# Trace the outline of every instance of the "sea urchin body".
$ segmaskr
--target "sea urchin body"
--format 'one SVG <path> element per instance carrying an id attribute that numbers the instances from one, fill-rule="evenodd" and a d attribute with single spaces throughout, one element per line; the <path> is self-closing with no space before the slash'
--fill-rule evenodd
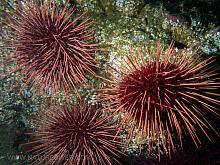
<path id="1" fill-rule="evenodd" d="M 171 45 L 166 51 L 162 51 L 158 42 L 155 54 L 147 54 L 145 57 L 140 51 L 136 54 L 132 51 L 116 70 L 117 73 L 112 73 L 114 79 L 110 81 L 108 86 L 102 90 L 104 91 L 103 100 L 110 100 L 106 109 L 112 109 L 116 112 L 125 112 L 126 114 L 122 121 L 122 125 L 130 123 L 129 139 L 130 139 L 135 128 L 138 129 L 134 132 L 139 132 L 143 138 L 148 137 L 149 145 L 150 152 L 157 139 L 158 149 L 158 153 L 162 149 L 167 153 L 174 149 L 173 135 L 177 135 L 182 145 L 182 139 L 183 133 L 188 133 L 194 141 L 196 145 L 200 144 L 200 140 L 197 134 L 197 129 L 199 129 L 209 138 L 207 131 L 209 128 L 214 129 L 206 119 L 206 112 L 210 112 L 218 116 L 218 108 L 220 104 L 219 95 L 217 92 L 220 86 L 219 78 L 210 65 L 213 61 L 211 58 L 201 62 L 195 55 L 196 51 L 191 53 L 190 51 L 180 52 L 176 52 Z"/>
<path id="2" fill-rule="evenodd" d="M 21 81 L 26 78 L 25 83 L 21 91 L 28 85 L 36 85 L 36 87 L 40 87 L 40 91 L 45 91 L 54 94 L 62 91 L 66 92 L 71 89 L 75 89 L 78 84 L 86 81 L 85 73 L 87 72 L 96 75 L 93 68 L 96 68 L 96 61 L 93 56 L 96 49 L 97 51 L 96 44 L 91 43 L 92 41 L 94 29 L 90 29 L 92 22 L 89 17 L 84 14 L 76 16 L 76 8 L 69 8 L 67 3 L 64 8 L 52 1 L 28 1 L 25 3 L 20 3 L 20 6 L 13 16 L 7 17 L 6 23 L 8 28 L 7 31 L 9 39 L 5 41 L 6 48 L 10 48 L 12 55 L 6 57 L 6 64 L 15 64 L 15 68 L 10 71 L 9 75 L 18 71 L 23 78 Z"/>
<path id="3" fill-rule="evenodd" d="M 122 144 L 119 140 L 115 135 L 116 129 L 113 123 L 109 122 L 109 118 L 105 116 L 99 111 L 94 111 L 93 106 L 79 105 L 77 106 L 72 106 L 68 108 L 64 106 L 62 109 L 58 108 L 54 108 L 49 111 L 41 118 L 39 123 L 40 125 L 36 132 L 31 134 L 33 140 L 26 144 L 25 146 L 29 145 L 34 146 L 31 150 L 29 149 L 28 153 L 35 155 L 36 159 L 31 163 L 42 164 L 42 163 L 49 164 L 79 165 L 88 165 L 86 164 L 97 165 L 101 164 L 103 165 L 108 164 L 108 165 L 121 163 L 117 159 L 123 154 L 118 147 Z"/>

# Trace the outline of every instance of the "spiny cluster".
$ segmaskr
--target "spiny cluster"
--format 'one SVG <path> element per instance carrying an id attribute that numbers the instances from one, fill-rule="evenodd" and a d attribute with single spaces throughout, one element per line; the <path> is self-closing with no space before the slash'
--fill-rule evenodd
<path id="1" fill-rule="evenodd" d="M 51 164 L 58 163 L 68 165 L 84 165 L 91 164 L 96 165 L 103 164 L 108 164 L 110 165 L 115 163 L 120 164 L 117 158 L 123 154 L 118 147 L 122 145 L 118 138 L 115 135 L 115 131 L 116 129 L 114 123 L 110 123 L 109 117 L 104 116 L 101 112 L 96 110 L 91 105 L 87 105 L 75 105 L 70 107 L 62 106 L 62 108 L 53 108 L 45 113 L 40 120 L 39 127 L 36 132 L 31 134 L 33 140 L 26 144 L 26 146 L 30 145 L 33 146 L 31 150 L 27 151 L 31 154 L 35 155 L 36 159 L 31 163 L 40 164 L 44 163 Z M 42 158 L 44 159 L 37 159 Z"/>
<path id="2" fill-rule="evenodd" d="M 192 53 L 188 51 L 181 53 L 174 50 L 171 44 L 167 50 L 162 51 L 159 43 L 156 48 L 156 54 L 144 54 L 140 52 L 136 53 L 132 52 L 116 70 L 116 74 L 112 72 L 113 80 L 108 81 L 108 85 L 103 91 L 103 97 L 100 101 L 108 101 L 107 109 L 113 109 L 115 113 L 122 112 L 126 114 L 120 124 L 118 132 L 125 124 L 130 126 L 128 140 L 132 137 L 134 131 L 139 132 L 144 139 L 148 138 L 150 152 L 157 142 L 159 156 L 161 150 L 169 154 L 174 148 L 173 135 L 177 135 L 182 145 L 182 136 L 186 133 L 190 135 L 197 146 L 201 143 L 197 133 L 198 128 L 209 138 L 208 129 L 215 130 L 206 119 L 206 111 L 218 116 L 218 108 L 220 104 L 219 95 L 220 82 L 217 74 L 212 69 L 211 65 L 214 60 L 210 59 L 202 61 L 195 57 L 196 51 Z M 98 69 L 94 55 L 97 46 L 91 42 L 95 31 L 91 29 L 92 21 L 84 14 L 76 15 L 76 8 L 69 8 L 67 4 L 62 9 L 53 1 L 31 1 L 22 2 L 14 16 L 9 16 L 5 23 L 8 27 L 8 39 L 4 40 L 6 46 L 12 54 L 4 58 L 5 64 L 15 66 L 8 75 L 18 72 L 21 77 L 18 83 L 26 80 L 20 92 L 28 86 L 35 86 L 41 91 L 45 91 L 53 97 L 61 92 L 65 94 L 74 89 L 81 83 L 87 82 L 86 77 L 86 72 L 98 77 L 94 69 Z M 118 146 L 122 145 L 118 139 L 116 132 L 116 126 L 110 122 L 109 117 L 105 117 L 100 111 L 96 110 L 90 105 L 76 105 L 68 107 L 64 106 L 58 108 L 52 107 L 40 120 L 40 126 L 32 136 L 34 140 L 27 143 L 35 146 L 29 151 L 38 158 L 32 163 L 43 164 L 64 164 L 68 165 L 95 164 L 107 164 L 120 163 L 117 159 L 122 153 L 118 150 Z"/>
<path id="3" fill-rule="evenodd" d="M 21 76 L 21 81 L 26 80 L 21 91 L 28 85 L 38 87 L 40 91 L 45 91 L 51 95 L 60 93 L 60 91 L 67 92 L 72 89 L 75 89 L 78 84 L 86 81 L 86 72 L 96 76 L 93 68 L 97 68 L 96 61 L 93 56 L 96 49 L 97 51 L 96 44 L 91 43 L 92 41 L 94 29 L 91 29 L 92 22 L 89 17 L 85 16 L 85 14 L 77 15 L 76 12 L 76 8 L 69 8 L 67 3 L 64 8 L 61 7 L 53 1 L 27 1 L 27 3 L 23 2 L 13 16 L 8 17 L 5 23 L 6 23 L 8 27 L 9 39 L 5 41 L 6 48 L 10 48 L 12 55 L 6 57 L 6 65 L 16 64 L 9 74 L 14 73 L 18 71 Z"/>
<path id="4" fill-rule="evenodd" d="M 219 78 L 217 76 L 218 73 L 213 72 L 211 64 L 214 60 L 210 59 L 202 61 L 195 57 L 196 50 L 191 54 L 189 50 L 181 53 L 174 50 L 171 44 L 167 50 L 162 51 L 159 43 L 158 42 L 155 54 L 152 53 L 144 55 L 140 51 L 136 54 L 132 51 L 116 70 L 116 74 L 112 72 L 113 79 L 105 89 L 104 87 L 103 100 L 109 100 L 108 105 L 106 109 L 112 109 L 116 112 L 125 112 L 126 114 L 124 118 L 121 122 L 122 125 L 127 123 L 130 127 L 129 135 L 128 138 L 130 139 L 136 127 L 136 132 L 140 132 L 144 140 L 148 136 L 149 146 L 150 152 L 155 144 L 157 142 L 159 157 L 161 149 L 167 153 L 174 149 L 173 135 L 177 135 L 182 145 L 182 137 L 184 133 L 188 133 L 191 137 L 196 145 L 200 144 L 200 140 L 197 134 L 197 129 L 201 129 L 208 138 L 207 130 L 210 128 L 214 130 L 213 128 L 206 119 L 205 112 L 209 112 L 219 116 L 217 112 L 220 103 L 218 90 L 220 86 Z"/>

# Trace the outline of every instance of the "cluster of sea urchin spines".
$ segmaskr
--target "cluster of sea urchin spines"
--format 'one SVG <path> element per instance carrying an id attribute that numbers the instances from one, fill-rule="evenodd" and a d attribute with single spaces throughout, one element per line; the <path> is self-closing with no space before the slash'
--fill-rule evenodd
<path id="1" fill-rule="evenodd" d="M 171 45 L 166 51 L 162 51 L 158 43 L 157 49 L 155 54 L 148 54 L 145 56 L 139 51 L 136 55 L 132 50 L 130 55 L 118 67 L 117 76 L 112 73 L 114 80 L 109 81 L 109 85 L 106 89 L 103 95 L 104 96 L 103 100 L 110 100 L 107 106 L 117 112 L 121 111 L 126 113 L 120 125 L 128 124 L 131 120 L 129 138 L 130 139 L 137 125 L 137 133 L 139 130 L 144 137 L 148 136 L 148 141 L 153 142 L 149 144 L 149 150 L 152 150 L 154 143 L 157 138 L 158 149 L 161 145 L 165 152 L 170 154 L 171 150 L 174 150 L 173 135 L 178 135 L 181 144 L 183 133 L 188 133 L 191 137 L 196 145 L 200 144 L 199 138 L 197 135 L 197 129 L 199 129 L 209 138 L 207 131 L 211 129 L 215 131 L 206 119 L 205 113 L 210 112 L 215 115 L 219 115 L 217 107 L 220 105 L 220 100 L 215 96 L 219 96 L 216 90 L 220 87 L 220 83 L 218 78 L 215 78 L 216 74 L 212 72 L 211 65 L 213 61 L 211 58 L 204 61 L 199 61 L 195 55 L 196 51 L 191 53 L 190 51 L 180 52 L 176 52 Z"/>
<path id="2" fill-rule="evenodd" d="M 10 73 L 21 71 L 18 73 L 26 78 L 26 82 L 20 92 L 28 85 L 34 85 L 40 87 L 40 91 L 49 91 L 51 95 L 59 93 L 61 91 L 67 92 L 72 89 L 75 89 L 78 84 L 86 81 L 86 73 L 89 73 L 95 76 L 97 76 L 93 68 L 97 68 L 94 54 L 97 49 L 96 44 L 92 43 L 93 34 L 95 30 L 91 28 L 92 22 L 89 17 L 84 14 L 76 16 L 76 8 L 68 8 L 68 4 L 61 10 L 55 2 L 49 1 L 45 1 L 38 5 L 37 1 L 29 1 L 24 4 L 20 4 L 20 9 L 15 14 L 15 16 L 11 16 L 7 22 L 8 26 L 12 30 L 8 30 L 10 39 L 6 42 L 8 47 L 13 49 L 13 55 L 7 57 L 11 64 L 17 64 L 16 68 L 12 69 Z"/>
<path id="3" fill-rule="evenodd" d="M 102 114 L 101 111 L 94 110 L 93 106 L 89 105 L 88 106 L 84 105 L 72 106 L 70 107 L 62 106 L 62 108 L 58 107 L 45 112 L 46 116 L 42 117 L 45 119 L 40 119 L 39 127 L 36 132 L 32 133 L 33 140 L 26 144 L 26 146 L 31 145 L 34 147 L 28 151 L 30 155 L 31 154 L 36 155 L 37 158 L 41 157 L 46 159 L 38 159 L 31 163 L 36 163 L 40 164 L 43 163 L 50 164 L 60 162 L 63 164 L 71 165 L 92 164 L 96 165 L 101 164 L 120 164 L 119 160 L 120 156 L 124 155 L 119 148 L 122 144 L 119 138 L 115 134 L 116 127 L 113 123 L 109 122 L 110 119 Z"/>

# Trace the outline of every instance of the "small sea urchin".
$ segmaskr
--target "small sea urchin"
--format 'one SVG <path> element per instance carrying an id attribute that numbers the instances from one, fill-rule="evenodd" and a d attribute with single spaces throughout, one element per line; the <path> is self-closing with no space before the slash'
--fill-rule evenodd
<path id="1" fill-rule="evenodd" d="M 93 106 L 86 106 L 85 105 L 73 106 L 69 108 L 64 106 L 63 109 L 58 108 L 47 111 L 45 116 L 40 119 L 40 126 L 35 133 L 31 134 L 33 140 L 24 145 L 27 146 L 29 145 L 34 146 L 31 150 L 29 149 L 28 153 L 35 155 L 36 161 L 33 156 L 33 163 L 40 164 L 44 163 L 49 164 L 54 164 L 58 163 L 68 165 L 85 165 L 90 164 L 94 165 L 105 164 L 116 164 L 120 163 L 117 159 L 123 154 L 118 147 L 123 144 L 119 140 L 115 135 L 116 129 L 113 123 L 109 122 L 109 117 L 104 116 L 100 111 L 94 111 Z"/>
<path id="2" fill-rule="evenodd" d="M 209 138 L 207 131 L 210 127 L 213 131 L 215 129 L 210 125 L 205 116 L 206 112 L 210 112 L 216 115 L 220 115 L 217 113 L 220 103 L 218 90 L 220 86 L 219 78 L 210 65 L 214 61 L 210 58 L 201 62 L 195 55 L 196 51 L 191 53 L 189 50 L 184 52 L 176 52 L 172 45 L 165 51 L 161 49 L 159 42 L 158 43 L 155 54 L 150 53 L 145 56 L 139 51 L 136 55 L 132 50 L 130 55 L 120 63 L 116 69 L 112 72 L 113 80 L 109 81 L 109 85 L 103 89 L 103 100 L 108 100 L 109 102 L 106 109 L 112 109 L 116 112 L 126 112 L 122 121 L 122 125 L 126 123 L 130 123 L 129 140 L 135 128 L 137 128 L 136 132 L 141 133 L 142 138 L 148 137 L 149 145 L 150 152 L 155 144 L 155 140 L 158 140 L 158 151 L 160 156 L 161 149 L 167 153 L 174 149 L 173 135 L 177 135 L 182 145 L 182 137 L 184 133 L 188 133 L 191 137 L 196 145 L 200 144 L 200 140 L 197 134 L 197 129 L 202 130 L 205 135 Z"/>
<path id="3" fill-rule="evenodd" d="M 40 88 L 40 91 L 45 91 L 51 93 L 52 95 L 61 91 L 67 92 L 71 89 L 75 89 L 79 83 L 85 82 L 86 78 L 86 72 L 95 75 L 94 68 L 97 68 L 95 59 L 93 56 L 96 49 L 97 51 L 96 44 L 91 43 L 95 29 L 91 29 L 92 22 L 89 17 L 83 14 L 77 16 L 76 12 L 76 8 L 68 8 L 68 2 L 63 9 L 54 1 L 38 1 L 34 0 L 20 3 L 19 7 L 13 16 L 8 16 L 5 22 L 6 24 L 8 34 L 5 40 L 5 47 L 10 49 L 12 55 L 6 57 L 6 65 L 12 64 L 15 66 L 8 75 L 19 71 L 21 77 L 21 81 L 25 79 L 25 83 L 20 91 L 21 91 L 28 85 L 35 85 Z"/>

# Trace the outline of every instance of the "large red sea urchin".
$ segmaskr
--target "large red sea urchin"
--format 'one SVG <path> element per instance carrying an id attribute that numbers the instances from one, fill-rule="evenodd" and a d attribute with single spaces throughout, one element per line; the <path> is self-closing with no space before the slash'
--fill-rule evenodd
<path id="1" fill-rule="evenodd" d="M 210 128 L 215 131 L 213 127 L 209 123 L 206 118 L 206 112 L 210 112 L 219 117 L 219 108 L 220 102 L 219 98 L 220 94 L 216 91 L 219 91 L 220 85 L 218 74 L 213 70 L 211 65 L 213 61 L 211 58 L 203 61 L 200 61 L 196 55 L 196 51 L 192 52 L 191 50 L 180 52 L 176 52 L 172 45 L 166 51 L 162 50 L 158 41 L 158 43 L 155 54 L 150 53 L 144 55 L 139 51 L 136 55 L 132 50 L 130 55 L 120 63 L 112 73 L 113 79 L 109 81 L 107 87 L 103 89 L 103 100 L 109 101 L 106 109 L 110 109 L 116 112 L 125 112 L 125 113 L 120 126 L 125 124 L 130 125 L 130 129 L 128 138 L 130 139 L 136 127 L 136 132 L 141 133 L 142 140 L 148 136 L 149 148 L 150 152 L 157 141 L 159 154 L 162 148 L 165 153 L 170 153 L 171 150 L 174 150 L 174 146 L 173 135 L 177 135 L 181 145 L 183 133 L 188 133 L 191 137 L 197 146 L 201 143 L 199 138 L 197 135 L 197 130 L 199 129 L 209 138 L 207 131 Z"/>
<path id="2" fill-rule="evenodd" d="M 88 17 L 83 14 L 77 16 L 76 12 L 76 8 L 68 8 L 68 2 L 63 9 L 54 1 L 41 1 L 33 0 L 35 1 L 20 2 L 18 8 L 13 16 L 7 16 L 5 23 L 7 26 L 7 33 L 6 38 L 2 41 L 5 41 L 5 48 L 10 48 L 11 53 L 12 55 L 6 57 L 5 65 L 14 65 L 14 69 L 10 70 L 9 75 L 18 71 L 21 77 L 20 82 L 25 79 L 25 83 L 20 91 L 21 91 L 28 85 L 35 85 L 40 88 L 40 91 L 45 91 L 52 95 L 61 91 L 67 92 L 72 89 L 75 89 L 78 84 L 86 81 L 85 71 L 95 76 L 96 74 L 92 68 L 96 68 L 96 61 L 93 56 L 96 49 L 96 44 L 91 43 L 92 41 L 94 29 L 91 29 L 92 22 L 89 17 Z"/>

